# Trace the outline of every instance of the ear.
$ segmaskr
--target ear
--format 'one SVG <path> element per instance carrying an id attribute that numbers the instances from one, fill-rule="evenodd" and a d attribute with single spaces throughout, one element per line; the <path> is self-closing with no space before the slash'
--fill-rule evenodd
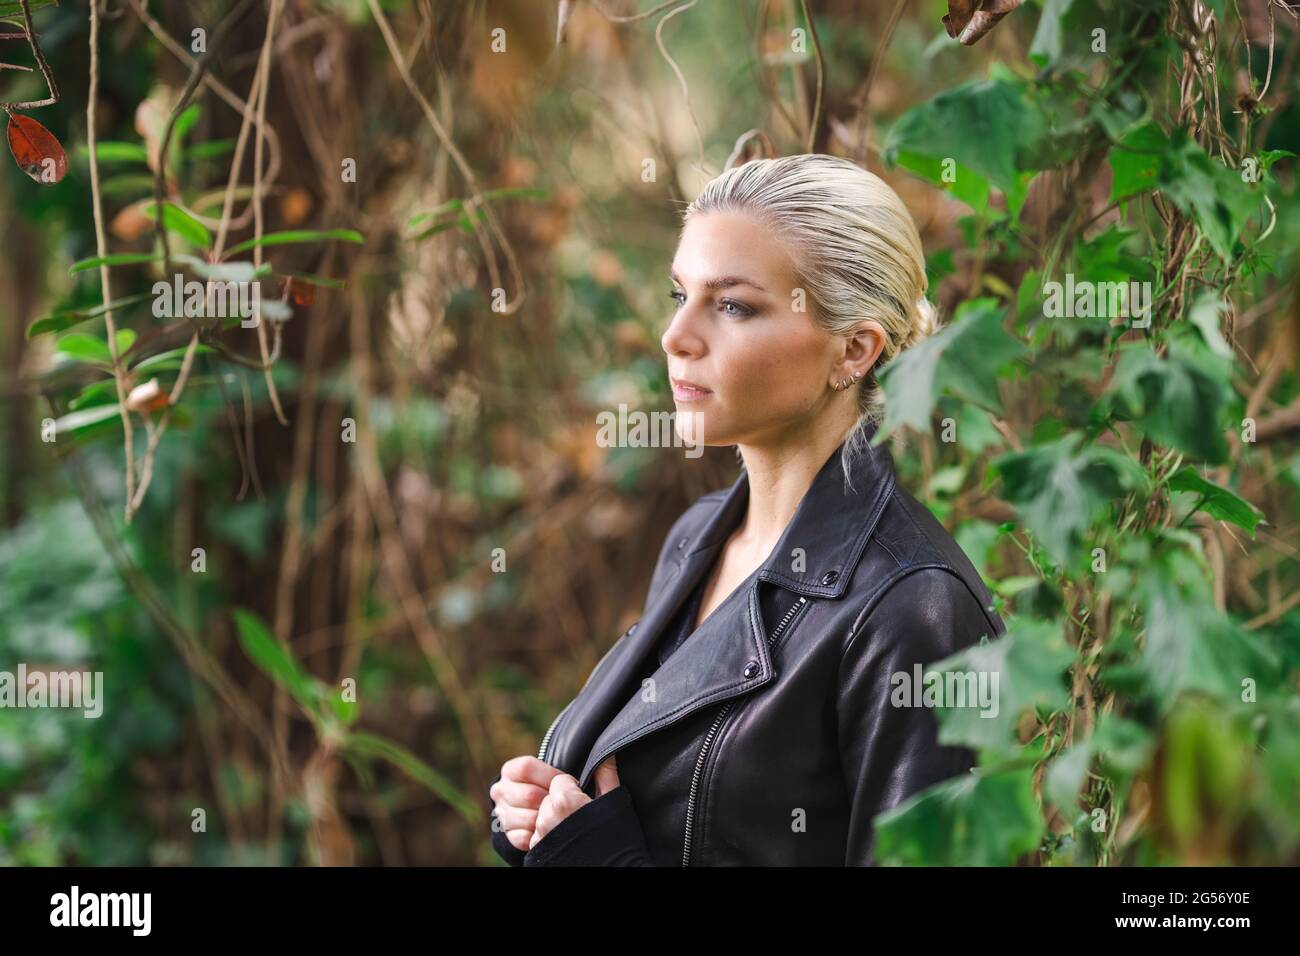
<path id="1" fill-rule="evenodd" d="M 864 378 L 875 365 L 886 344 L 886 332 L 876 320 L 862 320 L 850 335 L 840 336 L 840 348 L 839 357 L 833 371 L 833 376 L 841 379 Z"/>

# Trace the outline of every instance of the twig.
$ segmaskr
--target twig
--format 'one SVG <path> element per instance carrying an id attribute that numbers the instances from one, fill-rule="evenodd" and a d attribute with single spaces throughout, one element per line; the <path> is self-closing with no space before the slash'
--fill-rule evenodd
<path id="1" fill-rule="evenodd" d="M 92 199 L 92 208 L 96 238 L 97 255 L 102 258 L 108 254 L 101 195 L 96 145 L 97 141 L 96 125 L 99 71 L 98 54 L 99 16 L 99 0 L 90 0 L 89 81 L 87 108 L 87 133 Z M 124 435 L 125 473 L 125 520 L 128 525 L 132 519 L 135 479 L 133 445 L 133 428 L 127 403 L 126 375 L 117 347 L 116 326 L 110 306 L 112 299 L 109 267 L 101 262 L 100 269 L 101 289 L 105 311 L 106 330 Z"/>
<path id="2" fill-rule="evenodd" d="M 865 154 L 864 141 L 871 121 L 870 96 L 878 73 L 907 0 L 898 0 L 873 53 L 869 72 L 860 95 L 859 113 L 857 127 L 856 145 L 854 149 L 854 155 L 858 162 L 865 164 Z"/>
<path id="3" fill-rule="evenodd" d="M 428 99 L 418 87 L 400 50 L 387 18 L 376 0 L 367 0 L 370 11 L 383 37 L 402 80 L 418 103 L 431 127 L 455 162 L 471 191 L 471 199 L 466 204 L 466 213 L 481 207 L 487 224 L 501 244 L 517 288 L 517 295 L 501 307 L 501 314 L 512 314 L 519 308 L 526 294 L 524 280 L 512 246 L 498 222 L 492 207 L 483 198 L 477 177 L 443 126 Z M 502 288 L 496 255 L 485 238 L 475 229 L 486 257 L 490 278 L 495 288 Z"/>
<path id="4" fill-rule="evenodd" d="M 283 8 L 283 0 L 272 0 L 266 36 L 263 45 L 262 65 L 256 110 L 258 132 L 254 145 L 254 180 L 253 184 L 254 238 L 260 238 L 263 234 L 263 218 L 262 155 L 264 138 L 261 133 L 265 120 L 265 108 L 271 70 L 270 54 L 272 49 L 275 29 Z M 283 410 L 277 390 L 272 377 L 272 366 L 268 355 L 265 326 L 261 320 L 260 297 L 257 309 L 258 320 L 256 324 L 258 341 L 263 363 L 263 373 L 268 391 L 268 395 L 280 424 L 287 427 L 289 423 Z M 260 269 L 265 251 L 260 244 L 254 247 L 254 268 Z"/>
<path id="5" fill-rule="evenodd" d="M 59 100 L 58 88 L 52 72 L 36 40 L 36 33 L 33 23 L 29 0 L 19 0 L 23 12 L 25 28 L 24 34 L 27 39 L 41 73 L 45 80 L 51 95 L 45 99 L 32 101 L 1 103 L 0 108 L 7 112 L 36 108 L 56 104 Z"/>
<path id="6" fill-rule="evenodd" d="M 819 39 L 808 4 L 808 0 L 800 0 L 803 16 L 813 40 L 817 73 L 817 83 L 814 107 L 805 144 L 805 152 L 812 153 L 815 146 L 816 136 L 820 121 L 822 106 L 824 82 L 824 58 Z"/>

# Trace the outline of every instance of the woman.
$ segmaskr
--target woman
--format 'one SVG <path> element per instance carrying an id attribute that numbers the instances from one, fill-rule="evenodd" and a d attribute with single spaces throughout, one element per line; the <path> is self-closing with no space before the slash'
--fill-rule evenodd
<path id="1" fill-rule="evenodd" d="M 547 732 L 537 756 L 512 757 L 489 789 L 494 848 L 514 865 L 870 865 L 876 815 L 975 764 L 972 751 L 938 744 L 936 714 L 895 690 L 930 664 L 1004 630 L 979 573 L 932 514 L 897 484 L 887 449 L 870 447 L 884 403 L 874 372 L 934 330 L 920 238 L 906 207 L 883 181 L 847 160 L 822 154 L 750 161 L 723 173 L 688 207 L 671 274 L 675 312 L 662 340 L 680 422 L 686 411 L 705 445 L 735 445 L 744 467 L 733 487 L 703 495 L 677 520 L 661 548 L 642 618 L 619 639 Z"/>

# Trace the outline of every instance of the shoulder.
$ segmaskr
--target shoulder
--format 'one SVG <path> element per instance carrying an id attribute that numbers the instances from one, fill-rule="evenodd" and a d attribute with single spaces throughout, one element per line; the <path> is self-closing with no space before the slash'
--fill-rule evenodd
<path id="1" fill-rule="evenodd" d="M 942 563 L 907 565 L 897 570 L 859 610 L 847 635 L 841 659 L 868 657 L 874 659 L 929 663 L 949 656 L 980 641 L 982 637 L 995 638 L 1006 628 L 989 603 L 957 569 Z"/>

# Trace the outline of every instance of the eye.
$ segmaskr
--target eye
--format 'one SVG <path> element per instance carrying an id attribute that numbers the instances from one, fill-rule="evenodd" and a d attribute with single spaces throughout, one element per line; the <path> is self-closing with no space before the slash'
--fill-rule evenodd
<path id="1" fill-rule="evenodd" d="M 731 307 L 735 307 L 736 311 L 727 312 L 728 315 L 739 317 L 748 317 L 756 314 L 755 310 L 733 299 L 722 299 L 721 304 L 724 309 Z"/>
<path id="2" fill-rule="evenodd" d="M 685 294 L 679 292 L 674 289 L 669 289 L 668 296 L 680 305 L 684 304 Z"/>

